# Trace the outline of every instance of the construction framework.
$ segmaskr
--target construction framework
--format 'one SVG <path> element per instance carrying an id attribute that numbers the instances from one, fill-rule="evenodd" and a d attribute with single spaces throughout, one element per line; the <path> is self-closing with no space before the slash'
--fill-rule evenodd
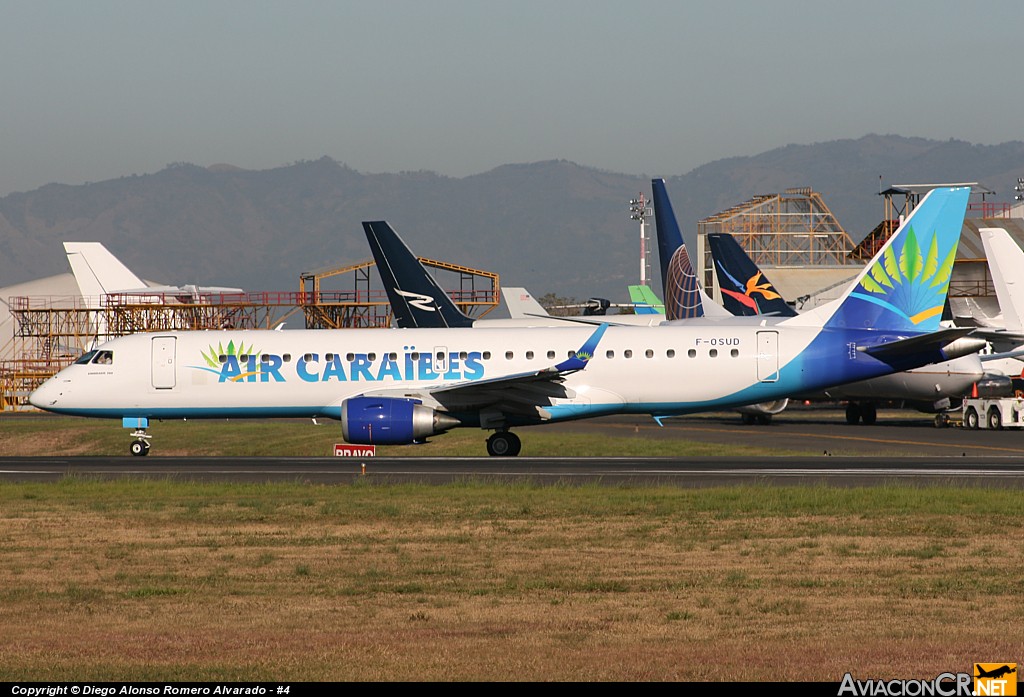
<path id="1" fill-rule="evenodd" d="M 853 246 L 852 241 L 825 203 L 820 194 L 808 187 L 787 189 L 784 193 L 759 195 L 745 202 L 698 222 L 698 237 L 712 233 L 725 233 L 733 235 L 757 265 L 762 267 L 833 266 L 845 266 L 849 264 L 848 256 Z M 703 244 L 697 255 L 701 262 L 700 272 L 706 288 L 715 287 L 709 245 Z"/>

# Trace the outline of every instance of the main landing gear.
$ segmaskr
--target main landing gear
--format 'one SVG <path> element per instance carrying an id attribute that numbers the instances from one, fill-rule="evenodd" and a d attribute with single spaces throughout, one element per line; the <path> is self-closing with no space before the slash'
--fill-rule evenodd
<path id="1" fill-rule="evenodd" d="M 511 432 L 507 431 L 497 431 L 490 436 L 487 440 L 487 451 L 490 456 L 507 457 L 517 456 L 520 452 L 521 448 L 521 442 L 518 436 Z"/>
<path id="2" fill-rule="evenodd" d="M 871 425 L 876 423 L 877 417 L 876 404 L 869 402 L 861 403 L 849 402 L 846 411 L 846 420 L 848 424 L 855 425 L 860 421 L 865 425 Z"/>
<path id="3" fill-rule="evenodd" d="M 147 433 L 145 429 L 136 429 L 131 435 L 136 438 L 130 445 L 130 451 L 133 456 L 144 456 L 148 455 L 151 447 L 148 441 L 152 436 Z"/>

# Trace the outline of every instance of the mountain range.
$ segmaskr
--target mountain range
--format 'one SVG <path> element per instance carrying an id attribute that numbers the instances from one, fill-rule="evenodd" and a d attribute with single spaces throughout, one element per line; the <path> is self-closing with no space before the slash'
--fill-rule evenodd
<path id="1" fill-rule="evenodd" d="M 625 302 L 625 285 L 639 281 L 639 226 L 629 218 L 629 201 L 642 192 L 649 198 L 651 177 L 665 177 L 680 225 L 695 227 L 698 220 L 756 196 L 804 186 L 817 191 L 856 243 L 883 218 L 882 186 L 975 181 L 997 193 L 990 200 L 1011 201 L 1017 177 L 1024 175 L 1024 141 L 989 146 L 888 135 L 869 135 L 862 138 L 783 147 L 753 156 L 718 160 L 681 175 L 659 172 L 631 175 L 600 170 L 563 160 L 504 165 L 477 175 L 454 179 L 428 171 L 375 174 L 361 173 L 330 157 L 255 172 L 224 164 L 205 167 L 176 162 L 157 172 L 80 185 L 51 184 L 0 198 L 0 287 L 68 271 L 63 241 L 101 241 L 141 277 L 165 283 L 197 283 L 273 291 L 298 291 L 300 273 L 370 260 L 361 221 L 386 219 L 418 255 L 499 273 L 502 285 L 527 286 L 536 297 L 549 293 L 580 299 L 596 295 Z M 657 258 L 651 255 L 649 277 L 657 282 Z"/>

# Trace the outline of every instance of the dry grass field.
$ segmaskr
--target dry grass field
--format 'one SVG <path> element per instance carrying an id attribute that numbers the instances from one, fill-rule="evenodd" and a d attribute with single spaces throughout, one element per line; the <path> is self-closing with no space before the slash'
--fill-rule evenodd
<path id="1" fill-rule="evenodd" d="M 58 484 L 0 484 L 0 681 L 839 681 L 847 671 L 857 678 L 932 678 L 943 671 L 968 672 L 975 661 L 1020 661 L 1024 579 L 1019 555 L 1024 536 L 1021 491 L 888 487 L 865 489 L 741 487 L 713 489 L 505 486 L 470 482 L 443 486 L 223 485 L 150 481 L 93 482 L 68 479 Z"/>

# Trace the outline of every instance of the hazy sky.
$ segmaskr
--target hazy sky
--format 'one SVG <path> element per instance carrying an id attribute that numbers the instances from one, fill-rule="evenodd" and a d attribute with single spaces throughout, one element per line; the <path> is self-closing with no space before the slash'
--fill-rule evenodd
<path id="1" fill-rule="evenodd" d="M 202 0 L 0 0 L 0 196 L 54 182 L 71 184 L 155 172 L 174 162 L 262 169 L 328 156 L 364 173 L 427 169 L 459 178 L 505 164 L 561 159 L 616 172 L 657 176 L 679 175 L 712 160 L 782 147 L 879 133 L 994 144 L 1024 138 L 1024 63 L 1021 59 L 1024 1 L 1007 0 L 970 3 L 938 0 L 833 2 L 757 1 L 442 0 L 308 1 Z"/>

